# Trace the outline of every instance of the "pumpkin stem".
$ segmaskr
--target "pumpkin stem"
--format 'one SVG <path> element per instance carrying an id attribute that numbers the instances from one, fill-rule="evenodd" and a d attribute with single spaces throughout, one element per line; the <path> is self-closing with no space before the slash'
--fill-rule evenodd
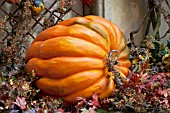
<path id="1" fill-rule="evenodd" d="M 117 54 L 118 50 L 111 50 L 109 53 L 110 58 L 111 57 L 113 52 L 116 52 Z"/>
<path id="2" fill-rule="evenodd" d="M 119 51 L 117 50 L 111 50 L 108 54 L 105 59 L 106 65 L 108 69 L 109 75 L 105 76 L 108 78 L 114 79 L 113 80 L 115 83 L 117 87 L 122 87 L 123 82 L 125 78 L 122 78 L 120 75 L 120 71 L 115 68 L 114 66 L 118 64 L 119 64 L 118 59 L 118 54 L 117 54 L 113 56 L 114 51 L 116 53 Z"/>
<path id="3" fill-rule="evenodd" d="M 115 55 L 113 57 L 112 53 L 115 52 L 117 53 L 119 51 L 117 50 L 111 50 L 108 55 L 107 55 L 105 59 L 106 65 L 108 68 L 108 72 L 112 72 L 114 70 L 114 66 L 118 64 L 118 58 L 114 58 L 118 56 L 117 54 Z"/>

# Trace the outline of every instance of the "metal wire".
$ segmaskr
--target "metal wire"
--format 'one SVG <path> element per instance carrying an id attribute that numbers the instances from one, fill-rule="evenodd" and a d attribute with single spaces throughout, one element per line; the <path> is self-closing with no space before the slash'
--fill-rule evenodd
<path id="1" fill-rule="evenodd" d="M 37 32 L 37 27 L 40 31 L 38 32 L 40 32 L 45 29 L 52 26 L 57 24 L 59 22 L 64 20 L 65 15 L 69 14 L 67 13 L 72 13 L 72 15 L 77 16 L 83 16 L 77 12 L 74 10 L 73 10 L 72 6 L 68 7 L 70 9 L 67 9 L 64 13 L 59 11 L 58 10 L 59 2 L 56 1 L 58 0 L 50 0 L 50 2 L 47 2 L 51 5 L 46 6 L 43 12 L 42 12 L 38 15 L 31 15 L 31 17 L 29 18 L 31 22 L 27 24 L 29 24 L 30 25 L 25 27 L 28 29 L 24 29 L 24 31 L 22 34 L 23 37 L 30 35 L 29 36 L 34 39 L 36 37 L 35 32 Z M 5 19 L 5 23 L 9 26 L 7 27 L 1 28 L 0 30 L 3 30 L 5 35 L 4 37 L 3 35 L 3 39 L 2 38 L 2 36 L 0 39 L 2 40 L 4 40 L 10 35 L 10 36 L 14 37 L 14 32 L 13 34 L 14 29 L 18 27 L 17 25 L 19 25 L 17 18 L 21 18 L 23 11 L 23 7 L 20 2 L 12 5 L 15 5 L 17 8 L 13 11 L 9 12 L 8 13 L 6 9 L 3 9 L 3 6 L 8 3 L 6 3 L 5 0 L 0 4 L 0 13 L 4 13 L 2 14 L 6 16 L 4 17 L 8 17 Z M 47 21 L 52 23 L 48 26 L 44 22 Z M 23 17 L 20 21 L 24 21 Z M 28 0 L 25 1 L 29 2 Z"/>

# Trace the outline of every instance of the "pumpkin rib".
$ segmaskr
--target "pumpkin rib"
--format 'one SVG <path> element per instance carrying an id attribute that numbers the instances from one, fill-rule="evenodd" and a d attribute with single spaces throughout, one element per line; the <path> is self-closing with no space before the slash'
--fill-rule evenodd
<path id="1" fill-rule="evenodd" d="M 121 59 L 117 61 L 119 61 L 119 64 L 117 65 L 122 66 L 129 67 L 131 63 L 128 59 L 124 60 L 123 58 L 123 60 Z"/>
<path id="2" fill-rule="evenodd" d="M 99 96 L 102 100 L 103 99 L 109 96 L 111 92 L 115 89 L 116 85 L 115 85 L 113 80 L 111 79 L 109 79 L 109 83 L 107 87 Z"/>
<path id="3" fill-rule="evenodd" d="M 63 100 L 67 102 L 75 103 L 77 97 L 82 97 L 88 99 L 92 96 L 92 94 L 96 93 L 94 94 L 100 94 L 107 88 L 109 79 L 108 79 L 104 76 L 100 78 L 96 83 L 89 87 L 83 90 L 81 90 L 78 92 L 71 94 L 67 96 L 62 97 Z"/>
<path id="4" fill-rule="evenodd" d="M 127 45 L 125 45 L 126 41 L 127 40 L 123 37 L 119 47 L 117 50 L 119 51 L 117 52 L 113 52 L 112 55 L 113 56 L 117 54 L 119 54 L 120 57 L 122 55 L 120 55 L 123 51 L 124 49 L 124 52 Z M 119 59 L 120 59 L 120 58 L 119 57 Z"/>
<path id="5" fill-rule="evenodd" d="M 96 16 L 92 15 L 88 15 L 90 16 L 85 16 L 85 18 L 91 21 L 97 22 L 103 25 L 103 27 L 104 25 L 107 30 L 109 34 L 110 40 L 110 49 L 112 50 L 113 49 L 118 50 L 118 47 L 116 43 L 114 42 L 117 42 L 117 35 L 115 29 L 114 25 L 115 26 L 116 25 L 107 20 L 101 17 Z M 119 38 L 121 38 L 120 36 Z"/>
<path id="6" fill-rule="evenodd" d="M 90 22 L 89 20 L 83 17 L 73 17 L 75 18 L 71 18 L 60 22 L 55 26 L 49 27 L 51 28 L 46 29 L 39 34 L 38 35 L 34 40 L 33 43 L 37 41 L 43 41 L 53 37 L 61 36 L 65 36 L 66 33 L 67 35 L 67 28 L 72 26 L 69 25 L 73 25 L 73 21 L 74 22 L 77 20 L 82 21 L 86 21 Z"/>
<path id="7" fill-rule="evenodd" d="M 122 33 L 119 27 L 115 25 L 115 24 L 110 22 L 110 24 L 111 24 L 113 29 L 114 29 L 115 32 L 114 32 L 116 35 L 116 37 L 114 41 L 118 42 L 112 47 L 110 48 L 112 49 L 116 49 L 120 51 L 122 50 L 119 49 L 121 42 L 122 44 L 121 40 L 122 42 L 122 38 L 124 38 L 122 35 Z M 106 19 L 106 21 L 107 21 L 107 20 Z M 108 20 L 108 22 L 109 22 L 109 21 Z M 125 44 L 125 43 L 124 42 L 124 44 Z"/>
<path id="8" fill-rule="evenodd" d="M 110 40 L 109 36 L 108 31 L 107 33 L 106 27 L 99 23 L 94 21 L 89 20 L 85 17 L 79 18 L 75 17 L 61 22 L 59 23 L 58 24 L 58 25 L 71 26 L 75 25 L 76 24 L 82 25 L 94 31 L 99 34 L 103 37 L 104 37 L 105 41 L 106 39 L 110 47 L 110 42 L 109 38 Z"/>
<path id="9" fill-rule="evenodd" d="M 80 37 L 81 35 L 78 34 L 81 33 L 77 31 L 82 29 L 79 27 L 82 26 L 86 27 L 86 29 L 90 29 L 88 31 L 88 33 L 85 34 L 91 35 L 92 38 L 93 37 L 92 40 L 87 40 L 87 36 L 86 39 L 83 40 L 89 41 L 101 47 L 107 52 L 109 52 L 109 47 L 108 40 L 107 36 L 108 38 L 107 34 L 101 33 L 100 34 L 98 30 L 98 33 L 97 30 L 95 31 L 94 29 L 98 29 L 93 27 L 96 27 L 93 25 L 90 26 L 89 24 L 89 27 L 86 26 L 82 24 L 74 24 L 73 27 L 74 25 L 78 27 L 78 30 L 75 30 L 75 29 L 71 31 L 73 32 L 74 31 L 76 35 L 77 33 L 78 36 L 73 36 L 76 38 L 84 39 Z M 89 33 L 90 32 L 95 32 L 96 34 L 97 35 L 93 36 L 92 35 L 92 33 Z M 101 41 L 96 38 L 105 39 Z M 105 43 L 103 44 L 101 46 L 101 42 L 104 43 L 103 42 Z M 100 42 L 98 44 L 97 41 L 100 41 Z M 95 40 L 94 38 L 95 37 Z"/>
<path id="10" fill-rule="evenodd" d="M 46 76 L 50 78 L 62 78 L 70 75 L 73 74 L 79 73 L 79 72 L 87 70 L 93 70 L 97 69 L 101 70 L 105 68 L 105 62 L 102 60 L 97 58 L 81 57 L 58 57 L 54 58 L 46 60 L 38 58 L 34 58 L 30 59 L 26 65 L 26 72 L 30 72 L 34 69 L 38 76 Z"/>
<path id="11" fill-rule="evenodd" d="M 126 44 L 127 42 L 125 37 L 123 33 L 122 38 L 122 39 L 119 45 L 118 51 L 119 49 L 118 53 L 120 53 L 124 50 L 127 45 Z"/>
<path id="12" fill-rule="evenodd" d="M 75 92 L 78 92 L 79 90 L 83 90 L 88 87 L 95 83 L 96 81 L 102 77 L 104 73 L 103 70 L 87 70 L 89 71 L 85 71 L 77 73 L 61 79 L 52 79 L 45 77 L 41 78 L 38 80 L 37 80 L 36 84 L 41 90 L 42 91 L 50 95 L 65 96 L 66 96 Z M 70 86 L 74 83 L 74 87 L 70 87 Z M 59 83 L 61 84 L 58 84 Z"/>
<path id="13" fill-rule="evenodd" d="M 33 58 L 35 56 L 39 56 L 40 52 L 39 54 L 39 49 L 42 43 L 42 41 L 37 41 L 39 42 L 36 42 L 29 47 L 26 53 L 25 59 L 27 63 L 31 58 Z"/>
<path id="14" fill-rule="evenodd" d="M 118 61 L 119 60 L 125 60 L 129 58 L 129 55 L 130 51 L 128 47 L 126 45 L 125 48 L 121 51 L 123 52 L 119 53 Z"/>
<path id="15" fill-rule="evenodd" d="M 45 59 L 56 57 L 65 56 L 69 56 L 74 57 L 72 56 L 81 57 L 90 57 L 99 58 L 103 59 L 107 53 L 106 52 L 104 49 L 99 46 L 96 45 L 90 42 L 80 39 L 68 36 L 62 36 L 64 37 L 59 37 L 50 39 L 43 42 L 42 43 L 40 46 L 34 46 L 34 47 L 36 51 L 37 49 L 39 50 L 39 54 L 34 54 L 35 51 L 33 51 L 29 52 L 29 57 L 30 56 Z M 37 55 L 38 56 L 33 56 L 33 55 Z M 34 45 L 34 43 L 32 44 Z M 27 50 L 29 51 L 29 49 Z"/>
<path id="16" fill-rule="evenodd" d="M 44 41 L 55 37 L 64 36 L 68 34 L 64 34 L 68 32 L 64 32 L 68 30 L 68 27 L 67 26 L 57 25 L 58 26 L 53 26 L 47 29 L 46 29 L 39 34 L 38 35 L 34 40 L 32 43 L 33 44 L 35 42 L 40 41 Z"/>
<path id="17" fill-rule="evenodd" d="M 109 40 L 109 36 L 105 27 L 102 25 L 96 22 L 80 23 L 82 22 L 75 22 L 75 24 L 83 25 L 84 26 L 94 31 L 99 34 L 110 44 Z"/>
<path id="18" fill-rule="evenodd" d="M 62 21 L 57 24 L 58 25 L 70 26 L 76 24 L 76 22 L 84 23 L 89 22 L 90 22 L 87 18 L 83 17 L 75 17 L 73 18 L 72 18 Z"/>
<path id="19" fill-rule="evenodd" d="M 58 25 L 51 28 L 47 29 L 40 33 L 37 37 L 33 42 L 33 43 L 39 41 L 43 41 L 53 38 L 64 36 L 70 36 L 85 40 L 93 43 L 101 47 L 107 52 L 110 50 L 108 49 L 110 49 L 108 44 L 107 43 L 107 42 L 101 35 L 82 25 L 77 25 L 79 24 L 71 26 L 66 26 Z"/>
<path id="20" fill-rule="evenodd" d="M 118 71 L 125 75 L 129 74 L 129 69 L 127 67 L 123 66 L 116 66 L 113 68 L 117 68 L 115 69 L 120 70 Z"/>

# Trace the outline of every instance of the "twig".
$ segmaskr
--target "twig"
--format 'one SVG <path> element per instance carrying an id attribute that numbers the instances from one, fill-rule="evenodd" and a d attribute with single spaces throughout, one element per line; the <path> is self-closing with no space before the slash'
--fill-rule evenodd
<path id="1" fill-rule="evenodd" d="M 134 39 L 133 35 L 139 32 L 139 31 L 142 27 L 145 21 L 152 11 L 153 11 L 155 7 L 156 6 L 152 7 L 144 17 L 142 22 L 138 29 L 134 31 L 130 32 L 130 40 L 132 44 L 133 48 L 134 47 L 136 46 L 134 42 Z"/>
<path id="2" fill-rule="evenodd" d="M 166 3 L 169 9 L 170 9 L 170 5 L 167 0 L 165 0 Z"/>
<path id="3" fill-rule="evenodd" d="M 161 16 L 159 12 L 158 15 L 156 25 L 152 34 L 147 37 L 150 38 L 154 37 L 155 38 L 158 33 L 160 25 L 161 25 Z"/>
<path id="4" fill-rule="evenodd" d="M 168 11 L 164 9 L 165 8 L 160 5 L 156 5 L 156 9 L 158 9 L 160 14 L 161 13 L 162 13 L 165 20 L 168 25 L 169 29 L 163 37 L 160 38 L 160 39 L 165 37 L 167 34 L 168 33 L 170 32 L 169 30 L 170 30 L 170 15 Z M 169 6 L 169 10 L 170 8 L 168 1 L 166 1 L 168 6 Z"/>
<path id="5" fill-rule="evenodd" d="M 141 67 L 144 62 L 146 62 L 146 61 L 148 58 L 149 57 L 147 52 L 146 52 L 145 48 L 140 48 L 136 51 L 139 51 L 145 54 L 145 58 L 141 61 L 139 63 L 132 71 L 129 75 L 128 78 L 129 78 Z"/>
<path id="6" fill-rule="evenodd" d="M 149 18 L 147 25 L 145 33 L 145 36 L 147 36 L 150 30 L 151 20 Z"/>
<path id="7" fill-rule="evenodd" d="M 119 50 L 111 50 L 109 53 L 109 57 L 112 57 L 112 55 L 115 51 L 116 54 L 118 51 Z"/>
<path id="8" fill-rule="evenodd" d="M 163 34 L 165 35 L 160 38 L 161 39 L 165 38 L 168 33 L 170 33 L 170 29 L 168 30 L 167 30 L 165 34 Z"/>
<path id="9" fill-rule="evenodd" d="M 163 8 L 160 4 L 156 5 L 155 4 L 155 8 L 159 10 L 160 13 L 162 13 L 165 19 L 165 20 L 169 18 L 170 18 L 169 16 L 170 16 L 169 12 L 166 10 L 165 10 L 164 6 Z M 167 4 L 168 4 L 168 3 L 167 2 Z M 168 22 L 167 21 L 167 23 L 168 23 Z"/>
<path id="10" fill-rule="evenodd" d="M 119 51 L 117 50 L 111 50 L 107 56 L 106 60 L 107 58 L 106 63 L 106 64 L 108 68 L 109 73 L 110 72 L 113 72 L 114 70 L 114 65 L 116 65 L 118 61 L 117 60 L 119 59 L 114 60 L 113 55 L 112 57 L 112 53 L 115 53 L 113 52 L 117 53 Z"/>
<path id="11" fill-rule="evenodd" d="M 154 29 L 155 29 L 157 20 L 157 15 L 156 14 L 157 12 L 155 8 L 153 8 L 155 9 L 151 11 L 150 16 L 151 21 L 153 28 Z M 151 9 L 151 8 L 156 6 L 156 2 L 155 4 L 154 0 L 148 0 L 149 9 Z M 159 4 L 160 4 L 160 3 L 159 2 Z"/>

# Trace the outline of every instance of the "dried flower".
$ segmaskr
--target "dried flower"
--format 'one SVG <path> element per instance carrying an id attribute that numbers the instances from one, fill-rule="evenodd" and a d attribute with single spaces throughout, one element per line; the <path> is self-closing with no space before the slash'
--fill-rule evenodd
<path id="1" fill-rule="evenodd" d="M 24 81 L 23 86 L 22 84 L 22 89 L 25 90 L 29 90 L 29 86 L 30 87 L 28 82 Z"/>

